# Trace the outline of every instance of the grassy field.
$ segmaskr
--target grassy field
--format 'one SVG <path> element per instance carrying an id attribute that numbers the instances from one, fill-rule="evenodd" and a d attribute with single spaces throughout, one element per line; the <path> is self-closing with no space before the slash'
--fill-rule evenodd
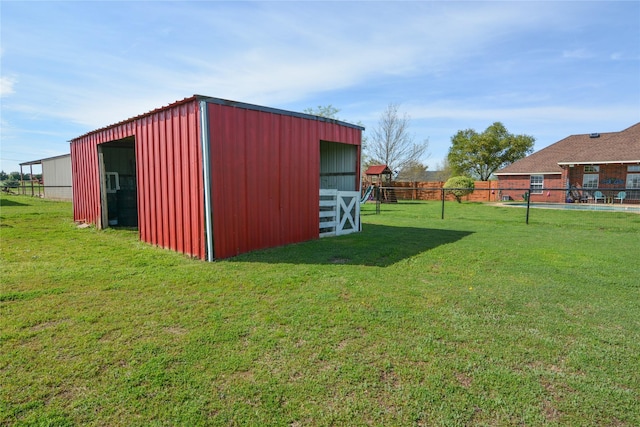
<path id="1" fill-rule="evenodd" d="M 597 212 L 537 211 L 525 226 L 522 209 L 448 202 L 445 221 L 440 219 L 440 203 L 409 203 L 383 207 L 382 215 L 374 215 L 374 206 L 363 207 L 363 233 L 250 253 L 230 260 L 207 263 L 138 242 L 137 231 L 80 229 L 73 224 L 70 204 L 16 196 L 0 197 L 0 425 L 93 425 L 97 426 L 202 425 L 282 426 L 435 425 L 581 425 L 640 426 L 640 215 Z"/>

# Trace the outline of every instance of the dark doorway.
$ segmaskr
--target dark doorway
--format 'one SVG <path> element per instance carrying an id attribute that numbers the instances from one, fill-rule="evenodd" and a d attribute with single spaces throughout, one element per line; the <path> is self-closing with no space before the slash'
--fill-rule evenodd
<path id="1" fill-rule="evenodd" d="M 138 227 L 137 191 L 136 170 L 135 137 L 129 137 L 120 140 L 98 145 L 98 152 L 100 164 L 101 182 L 102 217 L 102 228 L 111 227 Z"/>

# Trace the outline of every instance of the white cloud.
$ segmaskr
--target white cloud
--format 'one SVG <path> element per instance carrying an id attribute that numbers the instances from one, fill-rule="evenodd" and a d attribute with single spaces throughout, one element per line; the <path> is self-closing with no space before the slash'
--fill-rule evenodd
<path id="1" fill-rule="evenodd" d="M 634 54 L 630 54 L 626 52 L 615 52 L 611 54 L 610 53 L 609 59 L 613 60 L 614 61 L 639 61 L 640 59 L 640 54 L 637 52 L 632 53 Z"/>
<path id="2" fill-rule="evenodd" d="M 16 82 L 16 79 L 11 77 L 3 76 L 1 77 L 0 78 L 0 97 L 4 97 L 12 94 L 15 93 L 14 86 Z"/>
<path id="3" fill-rule="evenodd" d="M 467 104 L 443 102 L 431 104 L 407 106 L 406 110 L 413 119 L 454 119 L 458 121 L 485 121 L 489 124 L 494 121 L 504 121 L 515 120 L 531 122 L 559 122 L 563 121 L 600 122 L 608 120 L 624 121 L 626 120 L 630 123 L 635 123 L 639 118 L 637 109 L 630 105 L 610 105 L 606 107 L 598 106 L 588 107 L 572 105 L 549 105 L 514 107 L 496 108 L 488 108 L 481 106 L 470 108 Z"/>
<path id="4" fill-rule="evenodd" d="M 374 123 L 385 104 L 395 100 L 418 122 L 440 122 L 447 142 L 452 130 L 489 124 L 496 120 L 507 122 L 521 120 L 543 124 L 565 120 L 602 122 L 608 118 L 637 120 L 638 108 L 627 99 L 637 88 L 630 80 L 614 79 L 625 87 L 617 90 L 610 68 L 601 72 L 595 65 L 586 73 L 575 65 L 599 52 L 612 52 L 623 76 L 637 69 L 637 44 L 628 43 L 638 31 L 621 32 L 610 46 L 596 43 L 604 37 L 587 31 L 585 25 L 602 26 L 602 18 L 593 12 L 605 8 L 597 3 L 554 2 L 156 2 L 151 9 L 146 3 L 124 2 L 114 9 L 103 3 L 78 2 L 30 5 L 24 2 L 9 2 L 3 17 L 3 61 L 2 96 L 14 93 L 2 106 L 2 113 L 21 130 L 54 123 L 72 134 L 103 127 L 197 93 L 263 105 L 300 108 L 329 104 L 348 109 L 349 119 Z M 584 103 L 598 95 L 598 107 Z M 585 88 L 589 88 L 590 98 L 584 98 Z M 20 76 L 19 87 L 16 82 L 11 75 Z M 589 49 L 574 44 L 576 39 Z"/>
<path id="5" fill-rule="evenodd" d="M 563 58 L 570 59 L 588 59 L 594 57 L 595 55 L 586 49 L 582 48 L 578 49 L 572 50 L 567 50 L 563 51 L 563 55 L 562 53 Z"/>
<path id="6" fill-rule="evenodd" d="M 398 78 L 420 73 L 446 73 L 451 63 L 470 54 L 479 55 L 489 41 L 501 37 L 515 29 L 533 25 L 553 15 L 544 8 L 516 7 L 488 4 L 471 7 L 467 4 L 407 3 L 401 6 L 387 3 L 327 3 L 289 3 L 285 9 L 281 3 L 242 4 L 236 7 L 215 3 L 159 4 L 148 15 L 149 20 L 171 24 L 144 27 L 154 33 L 121 32 L 98 23 L 100 36 L 69 45 L 74 40 L 78 40 L 75 27 L 52 24 L 56 34 L 42 45 L 41 38 L 30 37 L 25 51 L 38 58 L 40 68 L 60 71 L 68 82 L 45 83 L 42 92 L 65 99 L 53 113 L 58 116 L 67 105 L 81 116 L 75 119 L 82 123 L 94 123 L 92 108 L 73 107 L 78 104 L 96 104 L 117 95 L 122 109 L 139 102 L 141 95 L 153 100 L 177 94 L 179 98 L 195 93 L 200 93 L 258 103 L 279 103 L 303 99 L 311 94 L 346 88 L 363 83 L 374 76 L 394 76 Z M 82 30 L 90 34 L 91 22 L 85 22 Z M 183 24 L 187 25 L 180 33 L 171 29 Z"/>

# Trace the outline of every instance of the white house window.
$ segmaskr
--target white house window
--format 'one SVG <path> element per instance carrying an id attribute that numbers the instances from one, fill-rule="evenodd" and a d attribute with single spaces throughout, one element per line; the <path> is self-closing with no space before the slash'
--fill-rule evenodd
<path id="1" fill-rule="evenodd" d="M 629 173 L 631 174 L 627 174 L 627 177 L 626 188 L 631 189 L 640 189 L 640 173 Z"/>
<path id="2" fill-rule="evenodd" d="M 595 172 L 598 173 L 599 171 L 599 166 L 597 165 L 585 165 L 584 168 L 584 172 L 587 173 L 591 173 Z"/>
<path id="3" fill-rule="evenodd" d="M 582 183 L 583 188 L 598 188 L 599 174 L 584 174 L 583 177 L 583 185 Z"/>
<path id="4" fill-rule="evenodd" d="M 627 169 L 628 172 L 640 172 L 640 165 L 629 165 Z"/>
<path id="5" fill-rule="evenodd" d="M 530 178 L 530 189 L 532 194 L 541 194 L 543 189 L 543 175 L 531 175 Z"/>

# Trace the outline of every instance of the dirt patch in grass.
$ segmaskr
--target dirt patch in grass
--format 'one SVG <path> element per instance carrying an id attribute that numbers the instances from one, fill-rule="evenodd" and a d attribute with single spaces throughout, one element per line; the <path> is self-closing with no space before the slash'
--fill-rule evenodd
<path id="1" fill-rule="evenodd" d="M 473 380 L 472 377 L 463 373 L 456 373 L 456 378 L 459 384 L 460 384 L 464 387 L 467 388 L 471 386 Z"/>
<path id="2" fill-rule="evenodd" d="M 172 335 L 182 336 L 188 333 L 188 330 L 179 326 L 169 326 L 171 327 L 166 327 L 165 326 L 164 331 Z"/>

